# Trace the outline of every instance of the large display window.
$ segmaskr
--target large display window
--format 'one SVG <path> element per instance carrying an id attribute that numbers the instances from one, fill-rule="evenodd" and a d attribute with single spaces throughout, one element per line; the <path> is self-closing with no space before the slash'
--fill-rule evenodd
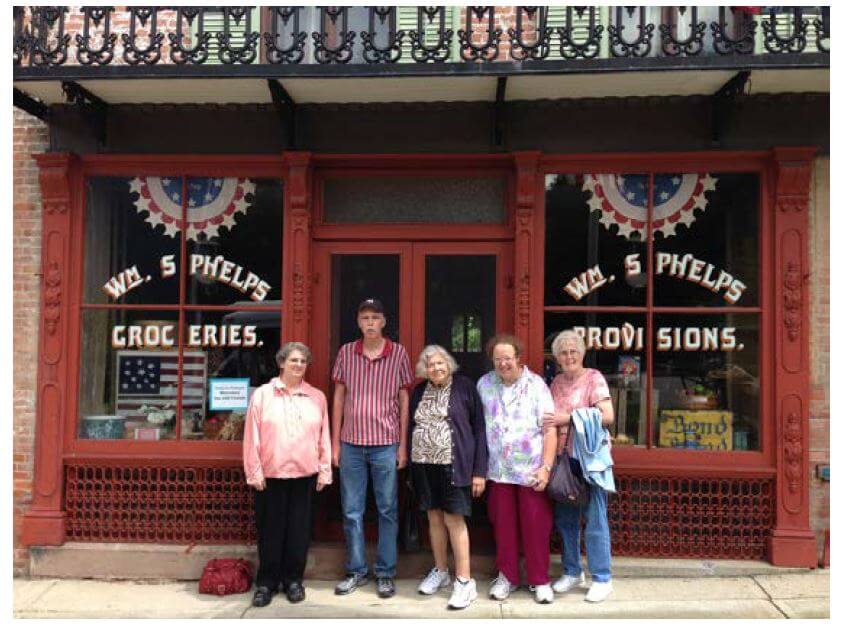
<path id="1" fill-rule="evenodd" d="M 274 356 L 280 344 L 283 223 L 283 185 L 279 179 L 213 176 L 138 176 L 130 177 L 89 177 L 86 182 L 77 436 L 81 440 L 181 441 L 242 440 L 244 414 L 251 392 L 277 374 Z"/>
<path id="2" fill-rule="evenodd" d="M 615 446 L 729 452 L 762 451 L 761 391 L 766 384 L 761 372 L 762 328 L 760 244 L 760 178 L 757 173 L 703 172 L 609 173 L 552 173 L 545 176 L 544 370 L 547 381 L 557 373 L 550 347 L 555 335 L 566 328 L 580 332 L 586 347 L 585 365 L 599 369 L 608 380 L 617 418 L 611 429 Z"/>

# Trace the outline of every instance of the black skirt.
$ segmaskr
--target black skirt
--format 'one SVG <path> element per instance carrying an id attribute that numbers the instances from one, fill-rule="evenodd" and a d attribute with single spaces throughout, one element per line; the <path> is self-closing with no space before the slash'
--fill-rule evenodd
<path id="1" fill-rule="evenodd" d="M 435 509 L 441 510 L 454 515 L 470 516 L 472 503 L 471 487 L 457 487 L 452 484 L 452 465 L 411 463 L 412 479 L 416 498 L 418 502 L 418 508 L 424 511 Z"/>

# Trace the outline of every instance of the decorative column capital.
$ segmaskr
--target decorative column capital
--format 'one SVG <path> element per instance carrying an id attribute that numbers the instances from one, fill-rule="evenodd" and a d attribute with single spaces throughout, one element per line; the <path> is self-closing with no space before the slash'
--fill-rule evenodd
<path id="1" fill-rule="evenodd" d="M 537 151 L 522 151 L 513 153 L 517 175 L 516 194 L 516 204 L 518 211 L 522 208 L 532 210 L 536 201 L 536 190 L 537 186 L 536 177 L 538 167 L 541 153 Z"/>
<path id="2" fill-rule="evenodd" d="M 42 203 L 45 215 L 65 214 L 69 208 L 71 203 L 70 169 L 77 157 L 69 153 L 42 153 L 33 156 L 39 168 L 39 179 Z"/>
<path id="3" fill-rule="evenodd" d="M 293 212 L 302 208 L 309 210 L 310 206 L 310 177 L 312 161 L 312 152 L 299 151 L 288 151 L 283 153 L 282 159 L 285 171 L 284 184 L 287 190 L 287 209 Z"/>
<path id="4" fill-rule="evenodd" d="M 775 169 L 776 201 L 775 207 L 778 213 L 799 213 L 808 209 L 809 195 L 812 176 L 812 165 L 817 150 L 813 147 L 804 148 L 775 148 L 772 152 L 774 157 Z"/>

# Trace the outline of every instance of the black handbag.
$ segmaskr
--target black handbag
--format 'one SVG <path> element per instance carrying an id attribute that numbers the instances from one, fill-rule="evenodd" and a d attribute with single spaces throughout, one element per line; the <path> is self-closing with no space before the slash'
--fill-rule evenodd
<path id="1" fill-rule="evenodd" d="M 567 450 L 570 436 L 576 428 L 570 420 L 562 453 L 557 456 L 545 490 L 551 499 L 561 504 L 580 506 L 586 505 L 589 500 L 589 494 L 587 484 L 581 476 L 573 472 L 571 467 L 570 458 Z"/>

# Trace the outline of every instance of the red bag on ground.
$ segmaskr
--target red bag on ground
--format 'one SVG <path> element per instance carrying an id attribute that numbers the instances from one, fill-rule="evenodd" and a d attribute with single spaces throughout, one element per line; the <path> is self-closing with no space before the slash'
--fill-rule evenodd
<path id="1" fill-rule="evenodd" d="M 245 559 L 221 558 L 210 560 L 204 567 L 199 583 L 199 593 L 206 594 L 212 594 L 220 596 L 246 592 L 251 588 L 252 580 L 252 567 Z"/>

